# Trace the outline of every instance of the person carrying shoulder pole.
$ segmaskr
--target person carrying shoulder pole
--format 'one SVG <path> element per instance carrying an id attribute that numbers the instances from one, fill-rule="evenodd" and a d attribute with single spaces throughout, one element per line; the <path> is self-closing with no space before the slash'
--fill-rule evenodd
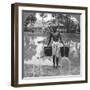
<path id="1" fill-rule="evenodd" d="M 60 53 L 59 55 L 60 51 L 60 44 L 61 42 L 64 46 L 63 40 L 62 42 L 62 38 L 59 31 L 57 30 L 58 26 L 57 25 L 53 25 L 52 27 L 52 31 L 50 32 L 49 33 L 49 38 L 47 46 L 48 48 L 52 38 L 53 41 L 52 44 L 52 49 L 53 63 L 53 67 L 56 68 L 58 67 L 59 57 Z"/>

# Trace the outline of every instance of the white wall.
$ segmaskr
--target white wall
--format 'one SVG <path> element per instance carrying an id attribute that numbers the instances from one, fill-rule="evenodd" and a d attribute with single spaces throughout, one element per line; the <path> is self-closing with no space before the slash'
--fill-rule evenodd
<path id="1" fill-rule="evenodd" d="M 10 7 L 11 3 L 18 2 L 34 3 L 47 4 L 51 4 L 66 5 L 82 6 L 89 6 L 89 10 L 90 9 L 89 2 L 90 0 L 0 0 L 0 90 L 13 90 L 17 89 L 10 86 L 11 70 L 10 71 L 11 67 L 10 64 L 11 66 L 11 5 Z M 84 89 L 88 90 L 90 87 L 90 82 L 88 84 L 77 84 L 67 85 L 63 85 L 47 86 L 32 87 L 16 88 L 19 90 L 25 90 L 23 89 L 30 90 L 28 89 L 35 90 L 50 90 L 48 89 L 56 90 L 54 89 L 59 90 L 84 90 Z M 90 70 L 89 71 L 89 75 L 90 77 Z M 88 17 L 90 15 L 90 11 L 89 13 Z M 90 17 L 87 19 L 90 20 Z M 90 33 L 89 29 L 88 32 L 89 33 Z M 87 46 L 90 46 L 90 42 L 89 45 Z M 89 50 L 90 48 L 90 47 L 88 48 Z M 89 64 L 90 62 L 90 61 L 88 62 Z M 90 79 L 89 77 L 89 81 L 90 81 Z M 89 67 L 90 68 L 90 64 Z M 90 39 L 90 36 L 89 37 Z"/>

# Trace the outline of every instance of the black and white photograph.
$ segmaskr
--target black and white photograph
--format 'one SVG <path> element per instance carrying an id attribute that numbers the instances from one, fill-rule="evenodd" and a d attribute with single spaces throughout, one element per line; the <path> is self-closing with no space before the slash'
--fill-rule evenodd
<path id="1" fill-rule="evenodd" d="M 39 77 L 44 76 L 42 77 L 51 76 L 55 76 L 76 75 L 80 75 L 80 14 L 73 13 L 61 13 L 63 12 L 55 13 L 44 12 L 26 11 L 22 11 L 23 25 L 22 23 L 23 31 L 23 45 L 24 43 L 23 50 L 23 58 L 24 66 L 23 77 Z"/>
<path id="2" fill-rule="evenodd" d="M 15 86 L 19 86 L 19 85 L 23 86 L 34 85 L 50 85 L 68 83 L 82 83 L 87 82 L 87 8 L 85 7 L 64 6 L 50 5 L 29 4 L 20 4 L 16 3 L 14 7 L 12 7 L 13 12 L 12 17 L 13 15 L 13 21 L 12 32 L 12 38 L 13 36 L 12 43 L 12 59 L 15 61 L 12 61 L 12 84 L 13 82 L 13 77 L 15 82 Z"/>

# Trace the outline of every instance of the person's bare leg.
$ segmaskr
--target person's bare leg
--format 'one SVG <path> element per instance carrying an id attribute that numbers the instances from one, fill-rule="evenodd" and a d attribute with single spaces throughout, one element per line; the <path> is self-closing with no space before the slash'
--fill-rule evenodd
<path id="1" fill-rule="evenodd" d="M 55 55 L 53 55 L 53 68 L 55 68 Z"/>
<path id="2" fill-rule="evenodd" d="M 59 58 L 60 57 L 56 57 L 56 68 L 58 68 Z"/>

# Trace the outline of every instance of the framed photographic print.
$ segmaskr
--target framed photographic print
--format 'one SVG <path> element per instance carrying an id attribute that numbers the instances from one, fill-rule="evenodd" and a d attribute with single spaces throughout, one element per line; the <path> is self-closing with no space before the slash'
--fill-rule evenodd
<path id="1" fill-rule="evenodd" d="M 87 75 L 88 75 L 87 68 L 87 17 L 87 11 L 88 13 L 87 7 L 67 6 L 52 5 L 32 4 L 20 3 L 16 3 L 11 5 L 11 85 L 15 87 L 28 86 L 52 85 L 60 84 L 81 83 L 87 83 L 88 80 Z"/>

